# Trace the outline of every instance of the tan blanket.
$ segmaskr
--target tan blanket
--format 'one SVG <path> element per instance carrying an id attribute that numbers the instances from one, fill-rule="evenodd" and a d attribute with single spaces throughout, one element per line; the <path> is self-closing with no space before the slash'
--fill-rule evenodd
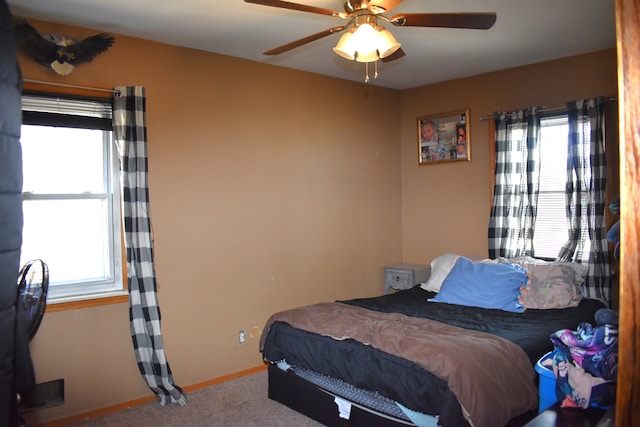
<path id="1" fill-rule="evenodd" d="M 396 313 L 383 313 L 339 303 L 321 303 L 284 311 L 271 316 L 265 327 L 260 344 L 261 351 L 271 324 L 275 322 L 284 322 L 296 328 L 340 340 L 350 338 L 390 354 L 412 361 L 446 382 L 459 401 L 472 426 L 479 427 L 503 426 L 512 418 L 537 407 L 537 394 L 534 371 L 525 352 L 515 344 L 490 334 L 463 329 L 427 319 L 411 317 Z"/>

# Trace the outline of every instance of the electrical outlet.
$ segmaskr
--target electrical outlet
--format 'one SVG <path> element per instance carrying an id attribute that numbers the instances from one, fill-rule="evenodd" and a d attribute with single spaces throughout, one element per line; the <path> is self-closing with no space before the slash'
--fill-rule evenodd
<path id="1" fill-rule="evenodd" d="M 240 330 L 239 333 L 239 344 L 244 344 L 245 342 L 245 332 L 244 330 Z"/>

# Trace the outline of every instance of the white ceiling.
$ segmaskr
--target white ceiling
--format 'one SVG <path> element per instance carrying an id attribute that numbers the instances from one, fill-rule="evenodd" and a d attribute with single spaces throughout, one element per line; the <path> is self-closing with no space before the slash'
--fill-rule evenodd
<path id="1" fill-rule="evenodd" d="M 388 14 L 424 12 L 497 12 L 497 23 L 489 30 L 471 30 L 385 26 L 397 37 L 407 55 L 403 58 L 379 65 L 379 77 L 368 84 L 397 89 L 404 89 L 614 47 L 615 43 L 614 0 L 405 0 Z M 346 21 L 328 16 L 245 3 L 241 0 L 7 0 L 13 15 L 45 20 L 177 45 L 360 82 L 364 82 L 364 64 L 346 60 L 331 51 L 342 33 L 334 34 L 278 56 L 263 56 L 262 52 L 331 27 L 343 25 Z M 296 0 L 296 3 L 343 11 L 342 0 Z"/>

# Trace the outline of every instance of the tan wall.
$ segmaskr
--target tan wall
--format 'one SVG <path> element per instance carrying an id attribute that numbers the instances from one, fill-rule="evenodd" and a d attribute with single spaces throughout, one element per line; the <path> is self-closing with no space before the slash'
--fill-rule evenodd
<path id="1" fill-rule="evenodd" d="M 165 349 L 177 384 L 186 387 L 262 364 L 257 339 L 247 334 L 247 344 L 238 345 L 238 331 L 262 327 L 270 314 L 296 305 L 383 293 L 383 265 L 401 261 L 400 126 L 398 118 L 400 96 L 398 92 L 198 51 L 121 37 L 108 52 L 64 78 L 21 57 L 24 78 L 104 88 L 120 85 L 143 85 L 147 90 L 150 195 Z M 66 417 L 150 395 L 137 370 L 129 332 L 127 304 L 48 313 L 31 345 L 38 382 L 65 378 L 66 404 L 28 415 L 33 424 Z M 43 34 L 54 33 L 83 37 L 95 32 L 30 20 Z M 389 114 L 374 115 L 383 105 Z"/>
<path id="2" fill-rule="evenodd" d="M 617 95 L 616 58 L 615 49 L 604 51 L 423 87 L 404 92 L 402 96 L 401 128 L 402 150 L 403 254 L 405 262 L 426 263 L 438 255 L 449 251 L 473 257 L 487 257 L 487 230 L 492 190 L 489 184 L 489 164 L 488 121 L 479 119 L 496 111 L 506 111 L 533 106 L 557 107 L 565 105 L 567 101 L 600 96 L 610 97 Z M 422 166 L 418 166 L 417 129 L 417 117 L 458 110 L 470 108 L 471 162 L 459 162 Z M 617 152 L 617 140 L 611 149 Z M 615 129 L 615 123 L 610 128 Z"/>
<path id="3" fill-rule="evenodd" d="M 151 206 L 165 347 L 177 384 L 187 387 L 261 364 L 256 337 L 241 346 L 237 342 L 239 329 L 261 328 L 268 316 L 278 310 L 302 304 L 382 293 L 384 264 L 402 262 L 426 263 L 442 252 L 453 251 L 473 256 L 485 256 L 489 203 L 487 122 L 478 120 L 488 113 L 534 105 L 560 106 L 568 100 L 616 93 L 615 54 L 613 50 L 399 92 L 121 36 L 108 52 L 64 78 L 21 57 L 24 78 L 108 88 L 118 85 L 141 85 L 147 88 Z M 30 423 L 40 423 L 122 403 L 150 395 L 137 370 L 129 334 L 127 304 L 48 313 L 31 345 L 38 382 L 65 378 L 66 404 L 28 415 Z M 471 108 L 472 161 L 417 167 L 416 116 Z M 82 37 L 94 32 L 33 20 L 38 31 Z M 516 90 L 510 87 L 521 78 L 529 83 Z M 385 116 L 369 114 L 384 106 Z"/>

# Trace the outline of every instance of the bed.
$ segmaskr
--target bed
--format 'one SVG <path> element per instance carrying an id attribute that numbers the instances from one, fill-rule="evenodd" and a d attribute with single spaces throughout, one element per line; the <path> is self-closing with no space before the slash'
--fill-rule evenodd
<path id="1" fill-rule="evenodd" d="M 527 265 L 506 260 L 484 263 L 450 255 L 446 269 L 439 262 L 446 254 L 432 262 L 432 276 L 427 283 L 384 296 L 314 304 L 275 313 L 267 322 L 260 345 L 264 360 L 269 364 L 269 397 L 329 426 L 392 426 L 396 425 L 441 426 L 489 426 L 522 425 L 525 419 L 535 414 L 538 398 L 534 365 L 538 359 L 553 348 L 549 335 L 557 330 L 567 328 L 575 329 L 580 322 L 594 322 L 595 311 L 604 307 L 601 302 L 578 297 L 581 279 L 578 269 L 563 264 L 560 276 L 557 265 L 541 267 L 538 262 Z M 510 276 L 509 286 L 499 288 L 499 299 L 508 294 L 508 304 L 498 300 L 498 307 L 478 307 L 463 300 L 480 289 L 482 305 L 493 298 L 487 290 L 506 277 L 494 275 L 497 270 Z M 462 303 L 438 301 L 438 297 L 446 298 L 453 285 L 461 291 Z M 530 289 L 547 295 L 523 305 L 523 295 Z M 545 275 L 542 280 L 543 292 L 531 285 L 540 278 L 543 269 Z M 548 305 L 544 308 L 529 308 L 541 303 Z"/>

